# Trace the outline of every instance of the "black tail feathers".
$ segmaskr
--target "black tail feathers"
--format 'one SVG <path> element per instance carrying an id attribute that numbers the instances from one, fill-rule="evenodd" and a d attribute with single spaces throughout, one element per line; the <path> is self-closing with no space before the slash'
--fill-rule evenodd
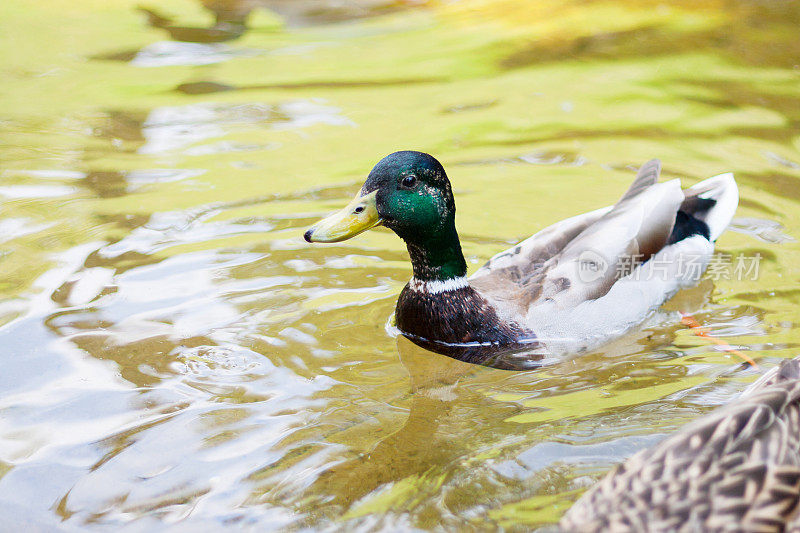
<path id="1" fill-rule="evenodd" d="M 700 235 L 710 240 L 711 238 L 709 226 L 705 221 L 695 215 L 702 216 L 718 203 L 715 199 L 694 196 L 688 198 L 684 201 L 676 215 L 675 224 L 668 240 L 668 244 L 673 244 L 694 235 Z"/>

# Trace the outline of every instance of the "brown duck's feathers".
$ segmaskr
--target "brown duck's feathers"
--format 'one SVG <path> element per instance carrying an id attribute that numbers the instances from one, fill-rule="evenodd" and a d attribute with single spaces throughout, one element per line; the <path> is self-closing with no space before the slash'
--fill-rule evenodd
<path id="1" fill-rule="evenodd" d="M 697 281 L 713 252 L 713 242 L 730 222 L 738 202 L 738 193 L 732 175 L 728 174 L 709 179 L 687 190 L 681 190 L 678 179 L 659 183 L 660 162 L 653 160 L 643 165 L 629 189 L 615 205 L 570 218 L 546 228 L 512 248 L 495 256 L 469 279 L 470 286 L 490 303 L 498 317 L 536 334 L 551 353 L 573 353 L 601 344 L 637 324 L 681 288 Z M 689 269 L 681 262 L 689 256 L 696 265 Z M 681 231 L 681 238 L 674 242 L 673 235 Z M 677 214 L 683 210 L 683 219 Z"/>
<path id="2" fill-rule="evenodd" d="M 639 452 L 613 471 L 581 497 L 559 523 L 566 531 L 773 531 L 800 530 L 800 357 L 783 363 L 766 374 L 745 391 L 740 398 L 689 425 L 653 448 Z"/>
<path id="3" fill-rule="evenodd" d="M 494 306 L 473 288 L 465 284 L 455 283 L 452 290 L 439 290 L 430 283 L 420 283 L 412 280 L 400 294 L 396 307 L 403 310 L 396 318 L 399 329 L 421 339 L 446 340 L 446 344 L 467 344 L 484 343 L 488 340 L 495 344 L 510 345 L 527 336 L 527 332 L 512 321 L 502 319 L 496 313 Z M 447 316 L 449 320 L 438 320 L 441 315 Z"/>

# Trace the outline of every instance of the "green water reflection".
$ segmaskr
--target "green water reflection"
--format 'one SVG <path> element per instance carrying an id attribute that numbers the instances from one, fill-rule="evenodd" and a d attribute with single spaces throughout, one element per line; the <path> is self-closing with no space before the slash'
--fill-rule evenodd
<path id="1" fill-rule="evenodd" d="M 731 398 L 758 374 L 681 327 L 677 310 L 690 310 L 700 322 L 768 367 L 798 352 L 800 149 L 800 10 L 794 2 L 537 2 L 470 0 L 449 3 L 376 0 L 341 2 L 168 0 L 156 3 L 50 0 L 0 3 L 0 292 L 0 516 L 19 527 L 142 531 L 169 526 L 176 529 L 311 527 L 524 529 L 555 522 L 581 491 L 621 459 Z M 634 167 L 653 156 L 663 159 L 666 175 L 689 183 L 730 169 L 737 174 L 742 200 L 737 220 L 718 245 L 727 254 L 762 254 L 758 280 L 709 280 L 681 294 L 641 328 L 603 350 L 538 370 L 515 373 L 476 367 L 423 351 L 385 331 L 397 294 L 410 275 L 405 248 L 383 229 L 337 245 L 310 247 L 301 230 L 351 197 L 377 159 L 399 148 L 432 152 L 445 164 L 456 191 L 459 233 L 472 271 L 497 252 L 556 220 L 612 203 L 632 180 Z"/>

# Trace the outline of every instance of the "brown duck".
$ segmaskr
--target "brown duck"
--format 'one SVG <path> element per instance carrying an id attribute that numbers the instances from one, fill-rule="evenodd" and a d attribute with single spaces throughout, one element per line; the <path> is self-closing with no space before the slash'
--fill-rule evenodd
<path id="1" fill-rule="evenodd" d="M 773 369 L 752 385 L 736 400 L 688 425 L 676 434 L 650 449 L 643 450 L 615 469 L 583 495 L 560 521 L 562 530 L 584 532 L 645 531 L 662 532 L 684 531 L 711 532 L 721 531 L 768 532 L 800 531 L 800 356 Z"/>

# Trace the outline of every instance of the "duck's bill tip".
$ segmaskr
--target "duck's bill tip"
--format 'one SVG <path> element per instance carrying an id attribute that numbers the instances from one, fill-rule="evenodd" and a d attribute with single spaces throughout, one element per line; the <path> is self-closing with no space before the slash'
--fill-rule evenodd
<path id="1" fill-rule="evenodd" d="M 365 195 L 358 194 L 349 204 L 339 211 L 323 219 L 307 230 L 304 234 L 304 239 L 310 243 L 331 243 L 346 240 L 380 224 L 382 221 L 378 214 L 375 199 L 376 192 Z"/>

